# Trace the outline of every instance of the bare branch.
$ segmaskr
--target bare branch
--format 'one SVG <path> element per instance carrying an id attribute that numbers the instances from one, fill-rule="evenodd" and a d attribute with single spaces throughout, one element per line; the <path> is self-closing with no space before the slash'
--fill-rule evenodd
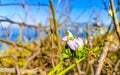
<path id="1" fill-rule="evenodd" d="M 17 45 L 15 46 L 20 47 L 26 49 L 30 51 L 34 51 L 33 50 L 23 45 L 18 44 L 11 42 L 7 40 L 5 40 L 1 38 L 0 37 L 0 42 L 2 42 L 8 44 L 12 46 L 13 46 Z"/>
<path id="2" fill-rule="evenodd" d="M 118 67 L 120 66 L 120 59 L 119 59 L 116 64 L 114 68 L 115 71 L 118 71 Z"/>
<path id="3" fill-rule="evenodd" d="M 40 49 L 38 50 L 30 57 L 29 58 L 26 63 L 22 69 L 26 69 L 28 65 L 28 63 L 29 65 L 31 61 L 40 53 Z"/>
<path id="4" fill-rule="evenodd" d="M 95 75 L 100 75 L 101 73 L 102 67 L 104 63 L 104 61 L 108 53 L 109 48 L 108 50 L 110 42 L 106 41 L 104 43 L 105 47 L 104 45 L 102 52 L 103 51 L 100 56 L 99 60 L 98 61 L 98 65 L 96 70 Z"/>
<path id="5" fill-rule="evenodd" d="M 5 4 L 0 4 L 0 6 L 22 6 L 26 5 L 33 6 L 50 6 L 48 4 L 38 3 L 37 4 L 33 3 L 7 3 Z"/>
<path id="6" fill-rule="evenodd" d="M 110 0 L 111 8 L 113 16 L 113 21 L 115 25 L 116 32 L 119 40 L 120 42 L 120 27 L 116 13 L 114 5 L 114 0 Z"/>
<path id="7" fill-rule="evenodd" d="M 52 2 L 54 1 L 50 0 L 49 0 L 50 2 L 50 7 L 52 14 L 54 25 L 54 33 L 56 37 L 57 40 L 56 41 L 58 46 L 59 52 L 60 50 L 60 46 L 59 39 L 60 41 L 59 37 L 58 28 L 56 20 L 56 13 L 54 9 L 53 3 Z"/>
<path id="8" fill-rule="evenodd" d="M 23 26 L 31 28 L 46 28 L 46 26 L 41 26 L 41 24 L 38 24 L 38 26 L 33 25 L 29 25 L 25 23 L 17 22 L 14 21 L 6 17 L 0 16 L 1 17 L 6 19 L 0 19 L 1 22 L 9 22 L 14 24 L 18 24 L 19 26 Z"/>
<path id="9" fill-rule="evenodd" d="M 22 70 L 23 69 L 20 70 L 21 74 L 29 73 L 32 74 L 36 74 L 38 71 L 38 69 L 26 69 Z M 0 68 L 0 73 L 15 73 L 15 68 Z"/>
<path id="10" fill-rule="evenodd" d="M 21 75 L 18 64 L 17 59 L 16 53 L 15 56 L 12 57 L 14 58 L 15 70 L 17 75 Z"/>

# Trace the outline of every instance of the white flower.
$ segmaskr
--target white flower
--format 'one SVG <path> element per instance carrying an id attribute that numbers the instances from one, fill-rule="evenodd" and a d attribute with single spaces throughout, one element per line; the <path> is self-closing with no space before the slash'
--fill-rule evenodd
<path id="1" fill-rule="evenodd" d="M 79 50 L 83 49 L 84 44 L 82 39 L 80 38 L 79 38 L 72 40 L 68 40 L 68 42 L 67 43 L 69 47 L 73 50 Z"/>

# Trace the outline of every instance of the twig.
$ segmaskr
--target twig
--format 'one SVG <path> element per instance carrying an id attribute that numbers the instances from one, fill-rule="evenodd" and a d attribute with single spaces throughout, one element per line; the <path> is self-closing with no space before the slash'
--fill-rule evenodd
<path id="1" fill-rule="evenodd" d="M 15 5 L 20 6 L 28 5 L 31 6 L 50 6 L 48 4 L 38 3 L 34 4 L 36 3 L 25 3 L 27 4 L 23 3 L 7 3 L 1 4 L 0 2 L 0 6 L 17 6 Z"/>
<path id="2" fill-rule="evenodd" d="M 120 64 L 120 59 L 119 59 L 116 64 L 114 68 L 114 71 L 118 71 L 118 67 Z"/>
<path id="3" fill-rule="evenodd" d="M 105 47 L 104 45 L 102 52 L 103 51 L 100 56 L 99 60 L 98 61 L 98 65 L 96 70 L 95 75 L 100 75 L 101 73 L 102 67 L 104 63 L 104 61 L 107 55 L 109 48 L 108 50 L 110 42 L 106 41 L 104 43 Z"/>
<path id="4" fill-rule="evenodd" d="M 29 63 L 30 65 L 30 61 L 31 61 L 40 53 L 40 49 L 38 49 L 37 52 L 36 52 L 28 59 L 26 63 L 22 69 L 26 69 L 28 65 Z"/>
<path id="5" fill-rule="evenodd" d="M 114 6 L 114 0 L 110 0 L 110 3 L 113 16 L 113 21 L 115 25 L 115 29 L 119 40 L 120 42 L 120 28 L 118 20 Z"/>
<path id="6" fill-rule="evenodd" d="M 55 64 L 53 56 L 52 56 L 51 60 L 52 64 L 53 69 L 55 66 Z"/>
<path id="7" fill-rule="evenodd" d="M 20 72 L 17 60 L 16 53 L 15 56 L 12 57 L 14 58 L 15 70 L 17 75 L 21 75 Z"/>
<path id="8" fill-rule="evenodd" d="M 11 56 L 6 55 L 0 55 L 0 59 L 3 58 L 7 58 Z"/>
<path id="9" fill-rule="evenodd" d="M 0 37 L 0 42 L 2 42 L 8 44 L 12 46 L 13 46 L 17 45 L 15 46 L 20 47 L 26 49 L 30 51 L 34 51 L 33 50 L 23 45 L 18 44 L 8 41 L 10 40 L 5 40 L 1 38 Z"/>
<path id="10" fill-rule="evenodd" d="M 118 0 L 118 10 L 120 10 L 120 0 Z"/>
<path id="11" fill-rule="evenodd" d="M 14 24 L 18 24 L 19 26 L 23 26 L 31 28 L 41 28 L 45 29 L 47 27 L 45 26 L 41 26 L 41 24 L 38 24 L 38 26 L 32 25 L 27 24 L 23 22 L 24 23 L 18 22 L 16 22 L 6 17 L 0 16 L 1 17 L 5 19 L 0 19 L 1 22 L 9 22 Z"/>
<path id="12" fill-rule="evenodd" d="M 34 23 L 36 24 L 36 20 L 32 17 L 29 11 L 28 7 L 24 1 L 25 0 L 21 0 L 24 5 L 24 9 L 25 9 L 27 15 L 29 15 L 29 16 Z"/>
<path id="13" fill-rule="evenodd" d="M 16 53 L 17 55 L 17 53 L 15 52 L 17 52 L 18 48 L 16 44 L 13 44 L 16 51 L 15 50 L 13 53 L 12 58 L 14 59 L 15 71 L 17 75 L 21 75 L 19 68 L 17 57 Z"/>
<path id="14" fill-rule="evenodd" d="M 61 25 L 68 21 L 70 17 L 70 15 L 72 11 L 72 2 L 73 4 L 72 0 L 71 0 L 69 4 L 69 7 L 66 7 L 68 10 L 67 14 L 66 14 L 64 19 L 61 23 Z"/>
<path id="15" fill-rule="evenodd" d="M 93 64 L 90 66 L 91 70 L 91 75 L 94 75 L 94 71 Z"/>
<path id="16" fill-rule="evenodd" d="M 52 13 L 54 25 L 54 33 L 56 37 L 56 41 L 58 46 L 59 52 L 61 48 L 60 47 L 60 42 L 58 41 L 60 41 L 59 37 L 58 28 L 56 20 L 56 15 L 52 1 L 53 0 L 49 0 L 50 2 L 50 8 Z"/>
<path id="17" fill-rule="evenodd" d="M 106 0 L 102 0 L 103 6 L 104 4 L 104 9 L 107 11 L 108 8 L 107 7 Z"/>
<path id="18" fill-rule="evenodd" d="M 23 69 L 20 70 L 21 74 L 29 73 L 32 74 L 36 74 L 38 71 L 38 69 L 26 69 L 22 70 Z M 0 68 L 0 73 L 15 73 L 15 68 Z"/>
<path id="19" fill-rule="evenodd" d="M 89 75 L 88 74 L 90 68 L 89 57 L 87 59 L 87 63 L 85 73 L 85 75 Z"/>
<path id="20" fill-rule="evenodd" d="M 81 75 L 81 68 L 80 64 L 77 64 L 77 70 L 79 74 L 80 75 Z"/>
<path id="21" fill-rule="evenodd" d="M 65 17 L 64 11 L 65 13 L 66 7 L 67 9 L 68 0 L 67 0 L 63 3 L 64 7 L 63 5 L 62 9 L 60 13 L 60 17 L 59 15 L 58 21 L 60 22 L 60 20 L 61 20 L 64 15 Z"/>

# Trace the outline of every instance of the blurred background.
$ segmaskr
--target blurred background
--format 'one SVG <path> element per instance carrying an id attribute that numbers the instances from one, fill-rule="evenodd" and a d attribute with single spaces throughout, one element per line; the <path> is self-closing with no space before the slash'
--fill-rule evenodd
<path id="1" fill-rule="evenodd" d="M 19 23 L 21 23 L 25 24 L 29 26 L 45 26 L 47 31 L 49 31 L 49 28 L 51 16 L 49 5 L 49 0 L 35 0 L 37 1 L 31 0 L 1 0 L 0 3 L 0 11 L 1 9 L 0 16 L 0 32 L 1 30 L 0 36 L 1 38 L 10 40 L 11 41 L 18 42 L 16 41 L 21 40 L 24 42 L 34 40 L 39 40 L 39 37 L 42 37 L 46 35 L 46 34 L 42 29 L 42 28 L 29 27 L 20 25 Z M 93 24 L 97 23 L 102 27 L 106 29 L 101 29 L 101 33 L 104 34 L 106 30 L 107 29 L 105 28 L 109 26 L 111 22 L 111 18 L 108 13 L 108 9 L 106 9 L 110 7 L 109 0 L 97 0 L 99 1 L 93 0 L 94 1 L 88 0 L 81 0 L 83 1 L 75 0 L 53 0 L 53 3 L 55 8 L 56 14 L 56 18 L 57 22 L 59 25 L 59 34 L 64 37 L 64 33 L 66 30 L 70 30 L 74 35 L 82 37 L 86 37 L 86 24 L 87 22 L 92 29 Z M 118 4 L 118 0 L 115 0 L 115 6 L 119 5 Z M 1 49 L 3 44 L 1 42 L 0 47 Z M 119 16 L 119 13 L 118 14 Z"/>
<path id="2" fill-rule="evenodd" d="M 120 75 L 120 41 L 120 0 L 0 0 L 0 75 L 20 75 L 20 73 L 24 75 L 36 75 L 38 74 L 45 75 L 53 69 L 60 61 L 61 57 L 60 52 L 62 52 L 62 48 L 64 48 L 64 43 L 60 40 L 66 35 L 66 31 L 70 31 L 75 37 L 79 37 L 83 39 L 84 43 L 88 48 L 91 51 L 87 53 L 87 58 L 67 73 L 65 74 L 68 75 L 95 75 L 96 68 L 100 57 L 102 57 L 101 52 L 107 49 L 108 49 L 108 53 L 109 54 L 105 55 L 105 59 L 104 64 L 101 71 L 101 75 Z M 64 65 L 62 69 L 66 69 L 64 68 L 67 67 L 72 64 L 72 60 L 68 60 Z M 106 47 L 106 39 L 109 43 L 110 42 L 109 46 Z"/>

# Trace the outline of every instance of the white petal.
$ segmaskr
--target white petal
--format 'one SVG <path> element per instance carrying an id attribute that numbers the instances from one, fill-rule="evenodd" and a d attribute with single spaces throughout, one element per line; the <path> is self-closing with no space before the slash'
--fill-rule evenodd
<path id="1" fill-rule="evenodd" d="M 62 41 L 68 41 L 68 36 L 66 36 L 62 38 Z"/>

